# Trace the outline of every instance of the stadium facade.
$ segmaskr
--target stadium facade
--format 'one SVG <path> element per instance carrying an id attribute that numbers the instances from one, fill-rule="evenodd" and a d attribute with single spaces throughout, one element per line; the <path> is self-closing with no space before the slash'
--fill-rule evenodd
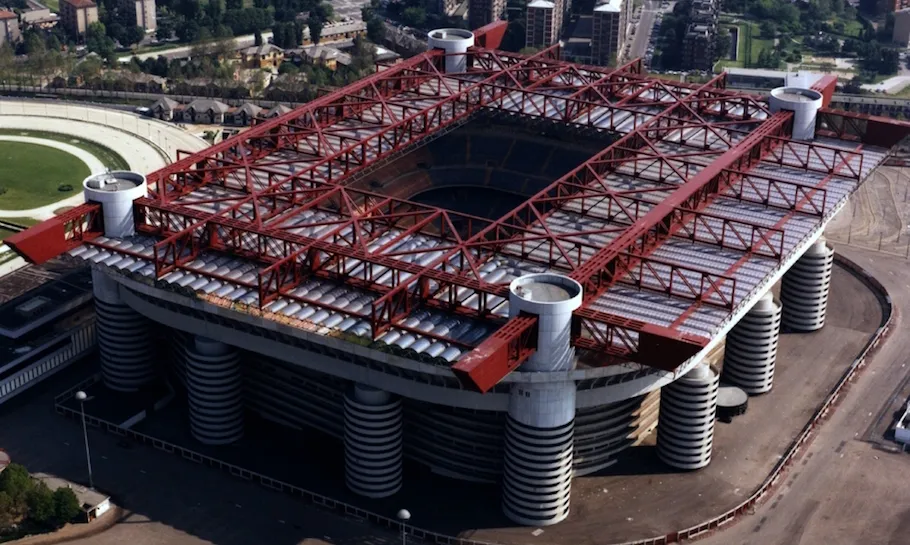
<path id="1" fill-rule="evenodd" d="M 103 380 L 113 390 L 136 391 L 163 373 L 174 373 L 186 387 L 193 436 L 206 444 L 229 444 L 243 436 L 245 409 L 295 429 L 317 428 L 343 441 L 347 487 L 368 498 L 388 497 L 404 486 L 403 458 L 411 458 L 445 477 L 502 484 L 504 514 L 520 524 L 547 525 L 569 516 L 572 477 L 599 471 L 657 423 L 659 457 L 673 468 L 697 469 L 710 463 L 720 367 L 711 358 L 726 339 L 725 379 L 756 395 L 771 389 L 780 327 L 809 332 L 823 326 L 834 255 L 822 232 L 850 195 L 910 129 L 909 124 L 826 109 L 835 81 L 827 77 L 811 89 L 780 89 L 768 99 L 725 90 L 723 74 L 699 85 L 648 78 L 637 61 L 615 69 L 575 65 L 559 60 L 558 45 L 531 56 L 496 51 L 505 25 L 494 24 L 474 32 L 441 30 L 431 33 L 432 49 L 151 174 L 112 172 L 85 180 L 86 204 L 9 240 L 16 251 L 37 263 L 63 253 L 92 265 Z M 167 338 L 169 358 L 155 357 L 156 338 Z M 470 187 L 460 198 L 439 191 Z M 781 280 L 780 301 L 768 293 Z M 517 199 L 512 210 L 496 206 Z"/>

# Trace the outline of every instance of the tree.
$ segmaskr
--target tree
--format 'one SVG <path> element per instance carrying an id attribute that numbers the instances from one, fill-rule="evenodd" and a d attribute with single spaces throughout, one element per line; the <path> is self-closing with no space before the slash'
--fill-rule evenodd
<path id="1" fill-rule="evenodd" d="M 199 35 L 200 29 L 199 25 L 193 20 L 183 20 L 176 26 L 176 34 L 179 41 L 184 42 L 192 42 L 197 40 Z"/>
<path id="2" fill-rule="evenodd" d="M 159 20 L 157 28 L 155 34 L 156 39 L 160 41 L 165 41 L 171 39 L 174 33 L 174 25 L 172 20 Z"/>
<path id="3" fill-rule="evenodd" d="M 71 521 L 77 517 L 82 511 L 80 503 L 73 490 L 67 487 L 61 487 L 53 492 L 54 516 L 57 525 L 61 525 Z"/>
<path id="4" fill-rule="evenodd" d="M 10 463 L 3 472 L 0 472 L 0 491 L 5 493 L 16 503 L 24 500 L 32 485 L 32 481 L 25 467 L 20 464 L 14 463 Z"/>
<path id="5" fill-rule="evenodd" d="M 331 4 L 324 2 L 316 5 L 311 15 L 314 14 L 323 22 L 329 21 L 334 15 L 334 10 Z"/>
<path id="6" fill-rule="evenodd" d="M 27 494 L 26 501 L 28 508 L 28 517 L 37 524 L 43 526 L 52 526 L 54 522 L 55 508 L 53 494 L 44 482 L 37 481 L 33 483 L 31 490 Z"/>
<path id="7" fill-rule="evenodd" d="M 263 38 L 261 32 L 257 29 L 254 34 L 254 45 L 257 46 L 261 46 L 263 43 Z"/>
<path id="8" fill-rule="evenodd" d="M 50 51 L 59 51 L 63 48 L 59 40 L 54 34 L 50 34 L 47 39 L 46 44 L 46 49 Z"/>
<path id="9" fill-rule="evenodd" d="M 8 527 L 15 523 L 17 518 L 16 507 L 15 503 L 10 496 L 10 495 L 5 492 L 0 492 L 0 530 Z"/>
<path id="10" fill-rule="evenodd" d="M 308 26 L 310 33 L 310 38 L 313 44 L 318 44 L 321 37 L 321 33 L 323 28 L 323 22 L 317 18 L 311 16 L 308 20 Z"/>
<path id="11" fill-rule="evenodd" d="M 143 28 L 136 25 L 131 25 L 133 26 L 127 27 L 124 37 L 126 44 L 130 45 L 137 44 L 142 41 L 145 37 L 145 32 Z"/>
<path id="12" fill-rule="evenodd" d="M 422 27 L 426 22 L 426 12 L 424 8 L 420 7 L 407 7 L 402 14 L 402 20 L 406 25 L 414 27 Z"/>
<path id="13" fill-rule="evenodd" d="M 225 0 L 225 6 L 226 10 L 239 10 L 243 8 L 243 0 Z"/>
<path id="14" fill-rule="evenodd" d="M 115 47 L 113 40 L 107 36 L 104 24 L 100 22 L 96 22 L 89 25 L 86 34 L 86 46 L 90 51 L 95 53 L 109 61 L 113 59 Z"/>

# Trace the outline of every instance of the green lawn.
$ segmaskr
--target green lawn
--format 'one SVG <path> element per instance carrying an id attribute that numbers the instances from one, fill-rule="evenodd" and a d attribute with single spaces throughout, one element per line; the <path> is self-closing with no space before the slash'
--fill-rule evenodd
<path id="1" fill-rule="evenodd" d="M 71 195 L 80 189 L 80 184 L 90 173 L 89 169 L 81 160 L 67 153 L 46 146 L 17 142 L 0 141 L 0 185 L 5 191 L 0 197 L 0 208 L 9 210 L 28 209 L 49 204 Z M 68 192 L 62 192 L 57 189 L 60 184 L 71 184 L 75 190 Z"/>
<path id="2" fill-rule="evenodd" d="M 91 154 L 101 161 L 104 165 L 112 170 L 129 170 L 129 165 L 121 156 L 108 148 L 91 141 L 79 139 L 73 136 L 50 132 L 29 130 L 7 129 L 0 129 L 0 135 L 6 135 L 23 136 L 51 140 L 71 145 L 81 149 Z"/>
<path id="3" fill-rule="evenodd" d="M 59 11 L 59 0 L 42 0 L 42 4 L 43 3 L 53 12 L 58 13 Z"/>

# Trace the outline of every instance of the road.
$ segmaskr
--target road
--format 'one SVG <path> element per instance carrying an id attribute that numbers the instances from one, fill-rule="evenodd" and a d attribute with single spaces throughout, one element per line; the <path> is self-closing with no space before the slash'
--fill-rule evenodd
<path id="1" fill-rule="evenodd" d="M 629 59 L 644 57 L 649 41 L 655 20 L 660 8 L 660 0 L 646 0 L 642 8 L 641 17 L 634 36 L 630 51 Z"/>
<path id="2" fill-rule="evenodd" d="M 123 56 L 118 58 L 119 63 L 129 63 L 132 58 L 136 58 L 143 61 L 149 58 L 155 58 L 163 56 L 169 59 L 185 58 L 190 56 L 190 53 L 195 45 L 183 46 L 141 54 Z M 255 35 L 251 34 L 233 38 L 235 48 L 249 47 L 255 44 Z M 265 43 L 272 38 L 273 35 L 271 31 L 262 33 L 262 38 Z"/>
<path id="3" fill-rule="evenodd" d="M 117 436 L 89 428 L 95 485 L 130 513 L 120 524 L 100 535 L 75 541 L 76 545 L 212 545 L 242 545 L 266 543 L 270 545 L 393 545 L 401 541 L 396 534 L 318 508 L 290 495 L 280 493 L 164 452 L 120 440 Z M 5 448 L 15 462 L 24 463 L 31 472 L 45 472 L 83 483 L 86 475 L 82 431 L 79 423 L 54 413 L 53 396 L 75 383 L 86 374 L 86 367 L 78 364 L 0 407 L 0 447 Z"/>
<path id="4" fill-rule="evenodd" d="M 887 253 L 877 251 L 879 236 L 864 236 L 867 230 L 880 229 L 886 240 L 894 239 L 903 225 L 901 219 L 903 187 L 896 194 L 887 187 L 895 182 L 895 176 L 878 176 L 865 184 L 851 200 L 858 202 L 854 214 L 848 206 L 829 229 L 839 239 L 845 239 L 851 223 L 855 234 L 851 245 L 832 243 L 837 251 L 865 268 L 886 287 L 893 301 L 895 313 L 891 334 L 868 361 L 866 367 L 851 384 L 836 410 L 822 426 L 814 440 L 771 499 L 730 527 L 703 541 L 706 545 L 726 545 L 732 543 L 746 545 L 873 544 L 892 545 L 907 544 L 910 532 L 910 487 L 906 487 L 906 476 L 910 471 L 910 453 L 882 451 L 895 445 L 886 438 L 895 414 L 910 393 L 910 337 L 906 320 L 910 313 L 910 269 L 903 251 L 894 256 L 894 248 L 886 244 Z"/>

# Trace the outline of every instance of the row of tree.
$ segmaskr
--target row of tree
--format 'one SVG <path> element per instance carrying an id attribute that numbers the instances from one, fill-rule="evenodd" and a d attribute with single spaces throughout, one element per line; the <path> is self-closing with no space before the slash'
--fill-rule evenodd
<path id="1" fill-rule="evenodd" d="M 80 504 L 75 494 L 70 488 L 62 487 L 52 492 L 43 482 L 33 479 L 22 465 L 14 463 L 8 465 L 4 471 L 0 472 L 0 538 L 4 531 L 11 532 L 25 524 L 31 524 L 35 530 L 53 530 L 75 519 L 82 512 Z"/>

